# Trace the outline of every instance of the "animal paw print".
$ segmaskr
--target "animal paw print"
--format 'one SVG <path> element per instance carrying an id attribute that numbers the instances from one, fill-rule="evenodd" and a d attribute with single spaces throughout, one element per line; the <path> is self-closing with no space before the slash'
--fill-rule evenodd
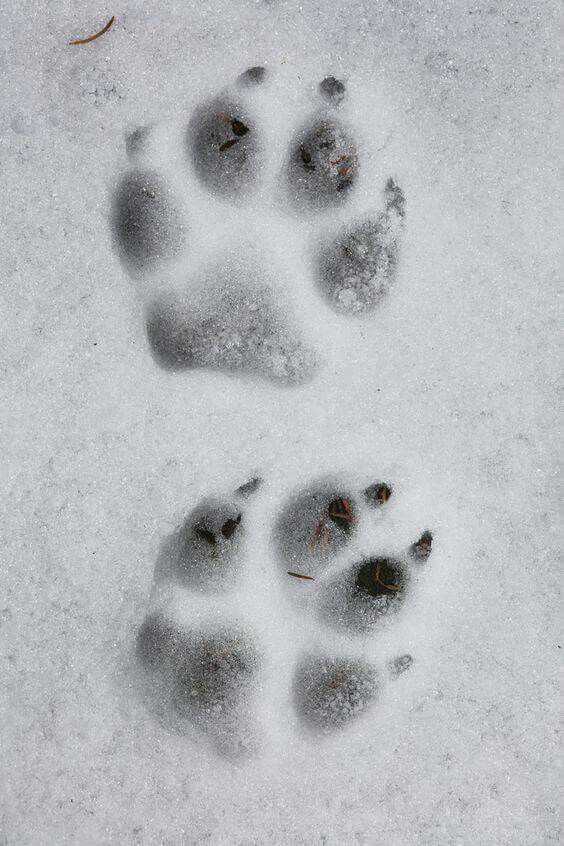
<path id="1" fill-rule="evenodd" d="M 368 556 L 359 554 L 364 527 L 383 519 L 395 492 L 387 482 L 377 482 L 362 489 L 335 479 L 323 479 L 294 494 L 280 509 L 269 539 L 271 552 L 262 562 L 262 569 L 273 578 L 272 589 L 282 591 L 274 606 L 284 618 L 275 622 L 279 631 L 289 626 L 299 645 L 287 662 L 295 668 L 281 706 L 293 709 L 295 722 L 311 733 L 329 733 L 344 727 L 374 706 L 386 682 L 402 675 L 414 663 L 412 655 L 399 653 L 382 668 L 365 655 L 366 638 L 391 624 L 402 608 L 432 550 L 433 536 L 427 529 L 398 555 L 379 550 Z M 248 589 L 241 591 L 248 559 L 259 526 L 246 515 L 246 503 L 251 497 L 260 498 L 261 479 L 255 477 L 227 498 L 206 498 L 187 514 L 179 528 L 164 543 L 156 566 L 152 607 L 137 636 L 137 654 L 148 684 L 148 694 L 183 731 L 193 727 L 205 733 L 224 754 L 254 753 L 264 742 L 257 717 L 260 695 L 268 695 L 264 669 L 277 660 L 268 655 L 268 646 L 245 619 L 250 600 Z M 334 639 L 335 631 L 345 636 Z"/>
<path id="2" fill-rule="evenodd" d="M 137 655 L 145 675 L 145 694 L 153 710 L 168 723 L 182 729 L 188 723 L 209 737 L 221 752 L 230 755 L 253 751 L 257 744 L 257 721 L 252 719 L 253 690 L 262 664 L 261 650 L 249 627 L 239 620 L 235 604 L 229 600 L 240 580 L 247 526 L 243 514 L 243 503 L 259 485 L 261 480 L 253 479 L 242 486 L 229 498 L 206 498 L 189 512 L 178 529 L 164 540 L 155 568 L 152 607 L 139 631 L 137 639 Z"/>
<path id="3" fill-rule="evenodd" d="M 152 355 L 159 366 L 172 372 L 202 368 L 265 379 L 284 386 L 308 383 L 320 365 L 319 353 L 304 339 L 312 334 L 302 320 L 298 293 L 304 284 L 314 284 L 323 302 L 346 317 L 371 313 L 387 294 L 395 278 L 405 214 L 405 196 L 393 177 L 382 180 L 380 209 L 363 209 L 360 188 L 374 178 L 365 169 L 354 126 L 348 115 L 348 93 L 344 83 L 330 76 L 321 82 L 307 120 L 289 120 L 281 132 L 268 130 L 274 106 L 281 105 L 285 93 L 274 90 L 274 80 L 263 67 L 253 67 L 240 76 L 236 83 L 195 110 L 178 137 L 149 126 L 136 129 L 125 138 L 129 162 L 113 196 L 112 228 L 120 259 L 143 293 L 146 333 Z M 317 243 L 306 244 L 304 268 L 288 268 L 288 240 L 279 243 L 278 232 L 292 228 L 291 243 L 298 245 L 303 236 L 303 220 L 313 218 L 320 226 Z M 347 225 L 338 223 L 337 212 L 350 206 L 354 208 Z M 278 145 L 285 151 L 281 168 L 273 162 L 272 152 Z"/>
<path id="4" fill-rule="evenodd" d="M 319 652 L 303 655 L 299 661 L 294 682 L 294 703 L 303 721 L 311 728 L 326 731 L 343 725 L 366 710 L 376 701 L 383 684 L 383 675 L 374 665 L 355 652 L 354 641 L 369 632 L 375 632 L 391 623 L 411 590 L 412 572 L 431 555 L 432 535 L 428 529 L 404 551 L 396 555 L 382 554 L 351 556 L 348 551 L 365 523 L 382 516 L 392 495 L 392 487 L 385 482 L 372 483 L 359 493 L 352 486 L 322 479 L 291 498 L 283 509 L 273 534 L 279 564 L 290 579 L 286 586 L 301 609 L 302 614 L 322 627 L 346 633 L 352 641 L 347 654 L 340 656 Z M 387 675 L 394 680 L 412 665 L 413 659 L 410 654 L 395 656 L 387 665 Z"/>

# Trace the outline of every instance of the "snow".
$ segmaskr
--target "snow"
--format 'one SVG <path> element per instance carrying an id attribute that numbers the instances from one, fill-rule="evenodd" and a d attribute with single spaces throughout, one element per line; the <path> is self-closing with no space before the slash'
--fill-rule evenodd
<path id="1" fill-rule="evenodd" d="M 0 159 L 3 180 L 1 298 L 4 327 L 0 432 L 5 497 L 1 538 L 0 658 L 3 670 L 0 841 L 9 844 L 485 844 L 557 843 L 557 660 L 558 656 L 557 351 L 560 193 L 556 190 L 556 3 L 449 0 L 439 5 L 365 0 L 217 0 L 188 4 L 133 0 L 106 9 L 85 0 L 42 5 L 25 0 L 0 11 Z M 409 596 L 393 623 L 360 638 L 319 624 L 302 580 L 283 580 L 271 533 L 285 503 L 328 476 L 357 491 L 381 479 L 394 488 L 388 509 L 360 525 L 344 561 L 399 553 L 429 528 L 434 533 L 433 554 L 415 574 Z M 289 386 L 212 369 L 162 370 L 150 354 L 143 321 L 155 293 L 204 283 L 210 266 L 239 267 L 242 260 L 261 272 L 289 326 L 320 361 L 311 379 Z M 148 705 L 132 653 L 145 614 L 159 603 L 187 626 L 242 621 L 265 657 L 255 694 L 257 751 L 250 758 L 221 756 L 203 733 L 167 724 Z M 385 181 L 393 176 L 406 195 L 406 217 L 396 280 L 375 311 L 360 317 L 335 312 L 321 297 L 313 275 L 317 247 L 369 213 L 382 212 Z M 204 496 L 226 497 L 255 474 L 266 481 L 244 506 L 249 535 L 244 573 L 236 591 L 205 597 L 170 584 L 154 589 L 154 568 L 163 544 Z M 238 203 L 209 191 L 186 164 L 185 132 L 194 110 L 256 64 L 269 69 L 263 84 L 244 89 L 268 140 L 257 191 Z M 171 184 L 186 224 L 187 253 L 144 275 L 123 266 L 112 229 L 113 198 L 128 165 L 124 135 L 150 125 L 146 162 Z M 329 74 L 346 81 L 347 93 L 338 115 L 356 130 L 362 171 L 349 201 L 330 209 L 296 211 L 287 195 L 283 171 L 294 135 L 319 107 L 318 83 Z M 376 665 L 383 683 L 378 702 L 339 732 L 318 735 L 301 729 L 288 691 L 302 654 L 353 654 Z M 91 45 L 70 47 L 67 41 L 96 32 L 114 14 L 114 27 Z M 409 653 L 415 661 L 393 682 L 386 665 Z"/>

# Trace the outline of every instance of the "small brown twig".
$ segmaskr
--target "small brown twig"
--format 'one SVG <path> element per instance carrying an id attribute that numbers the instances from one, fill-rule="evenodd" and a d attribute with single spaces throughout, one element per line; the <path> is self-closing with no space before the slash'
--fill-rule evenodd
<path id="1" fill-rule="evenodd" d="M 328 511 L 330 517 L 342 520 L 349 523 L 354 523 L 355 519 L 352 513 L 350 501 L 344 498 L 337 499 L 330 503 Z"/>
<path id="2" fill-rule="evenodd" d="M 293 577 L 305 580 L 314 580 L 314 577 L 307 575 L 291 571 L 287 571 L 287 574 Z"/>
<path id="3" fill-rule="evenodd" d="M 338 159 L 332 160 L 330 162 L 331 165 L 336 165 L 349 160 L 349 156 L 347 154 L 343 154 L 345 155 L 341 155 Z"/>
<path id="4" fill-rule="evenodd" d="M 374 582 L 379 584 L 388 590 L 395 591 L 401 590 L 399 585 L 391 585 L 385 584 L 380 578 L 380 574 L 381 566 L 379 563 L 376 567 L 373 578 Z"/>
<path id="5" fill-rule="evenodd" d="M 115 20 L 115 16 L 112 16 L 110 19 L 102 29 L 93 35 L 83 39 L 78 39 L 70 41 L 68 45 L 80 45 L 89 43 L 97 39 L 106 33 L 110 28 L 113 24 Z"/>
<path id="6" fill-rule="evenodd" d="M 321 541 L 325 547 L 330 542 L 331 536 L 330 530 L 325 525 L 325 518 L 323 515 L 318 522 L 314 531 L 314 534 L 308 544 L 308 548 L 309 552 L 313 553 Z"/>
<path id="7" fill-rule="evenodd" d="M 348 512 L 339 512 L 335 510 L 330 510 L 328 513 L 330 517 L 338 519 L 350 523 L 354 523 L 355 521 L 353 516 Z"/>
<path id="8" fill-rule="evenodd" d="M 219 152 L 223 152 L 229 149 L 237 143 L 238 143 L 240 139 L 236 137 L 237 138 L 230 139 L 226 141 L 219 146 Z"/>

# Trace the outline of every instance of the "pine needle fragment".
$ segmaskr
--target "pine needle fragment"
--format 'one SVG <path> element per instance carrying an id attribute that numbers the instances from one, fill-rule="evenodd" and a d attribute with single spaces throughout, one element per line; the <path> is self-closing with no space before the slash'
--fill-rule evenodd
<path id="1" fill-rule="evenodd" d="M 103 28 L 95 34 L 84 39 L 78 39 L 70 41 L 68 45 L 78 45 L 87 44 L 97 39 L 106 33 L 110 28 L 113 24 L 115 20 L 115 16 L 112 16 Z"/>
<path id="2" fill-rule="evenodd" d="M 314 577 L 306 575 L 291 571 L 287 571 L 287 574 L 293 577 L 306 580 L 314 580 Z"/>
<path id="3" fill-rule="evenodd" d="M 237 136 L 241 137 L 248 133 L 249 129 L 243 122 L 236 119 L 232 119 L 231 124 L 233 133 Z"/>
<path id="4" fill-rule="evenodd" d="M 239 139 L 240 138 L 233 138 L 235 139 L 230 139 L 226 141 L 220 145 L 219 150 L 221 152 L 223 152 L 229 149 L 237 143 L 238 143 Z"/>

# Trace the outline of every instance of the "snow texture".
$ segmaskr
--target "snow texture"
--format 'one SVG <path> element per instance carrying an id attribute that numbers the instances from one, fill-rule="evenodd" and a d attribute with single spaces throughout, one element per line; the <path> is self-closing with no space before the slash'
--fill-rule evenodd
<path id="1" fill-rule="evenodd" d="M 184 3 L 125 0 L 110 9 L 88 2 L 20 0 L 0 9 L 1 302 L 3 319 L 1 441 L 4 500 L 1 540 L 0 843 L 14 846 L 65 844 L 343 844 L 544 846 L 558 842 L 557 710 L 559 641 L 558 401 L 559 247 L 556 3 L 456 0 L 424 5 L 407 0 L 212 0 Z M 67 43 L 98 31 L 113 13 L 114 26 L 89 45 Z M 348 574 L 345 594 L 330 588 Z"/>

